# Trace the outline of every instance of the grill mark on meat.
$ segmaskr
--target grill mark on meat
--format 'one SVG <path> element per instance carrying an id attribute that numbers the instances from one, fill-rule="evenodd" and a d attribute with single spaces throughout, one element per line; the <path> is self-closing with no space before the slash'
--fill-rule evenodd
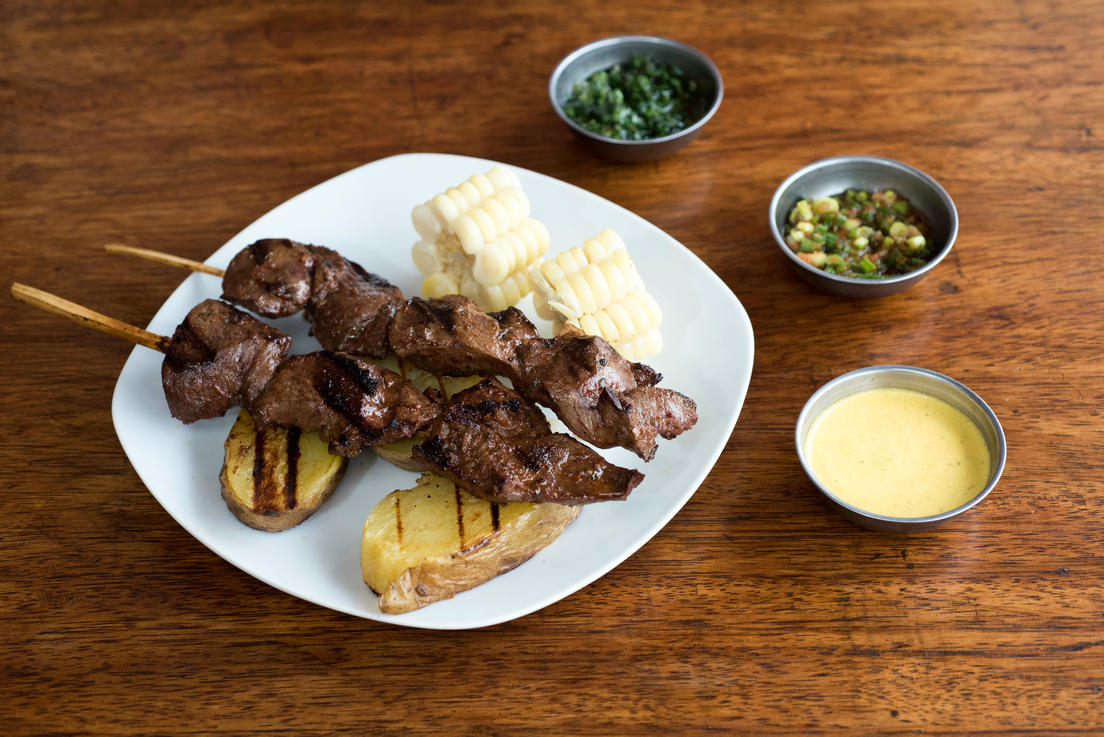
<path id="1" fill-rule="evenodd" d="M 491 502 L 490 506 L 491 518 L 491 524 L 493 532 L 498 532 L 500 528 L 500 507 L 498 502 Z"/>
<path id="2" fill-rule="evenodd" d="M 379 382 L 349 358 L 328 352 L 323 352 L 323 356 L 328 360 L 320 364 L 313 386 L 324 403 L 343 417 L 373 442 L 382 437 L 381 433 L 367 424 L 359 411 L 359 398 L 355 391 L 350 391 L 349 383 L 354 383 L 367 395 L 372 396 L 379 389 Z"/>
<path id="3" fill-rule="evenodd" d="M 250 255 L 256 265 L 262 265 L 265 261 L 269 252 L 269 241 L 265 240 L 260 240 L 251 244 L 247 247 Z"/>
<path id="4" fill-rule="evenodd" d="M 546 446 L 523 447 L 517 449 L 517 458 L 526 469 L 536 472 L 541 470 L 542 466 L 546 464 L 551 454 Z"/>
<path id="5" fill-rule="evenodd" d="M 374 288 L 385 289 L 390 289 L 394 287 L 389 281 L 378 275 L 368 271 L 359 264 L 350 260 L 346 259 L 351 268 L 370 286 Z"/>
<path id="6" fill-rule="evenodd" d="M 347 375 L 355 381 L 365 394 L 372 395 L 378 390 L 379 382 L 370 372 L 360 367 L 357 362 L 345 356 L 328 352 L 325 352 L 326 357 L 335 364 Z"/>
<path id="7" fill-rule="evenodd" d="M 426 310 L 431 316 L 449 332 L 455 331 L 456 326 L 456 312 L 448 305 L 437 302 L 433 300 L 428 300 L 423 303 Z"/>
<path id="8" fill-rule="evenodd" d="M 218 351 L 203 339 L 186 318 L 177 328 L 168 344 L 177 349 L 166 352 L 165 360 L 172 369 L 178 371 L 183 371 L 194 365 L 208 363 L 215 359 Z M 190 354 L 193 349 L 199 349 L 199 356 L 183 355 L 182 348 L 186 348 Z"/>
<path id="9" fill-rule="evenodd" d="M 287 439 L 286 455 L 287 459 L 287 472 L 284 491 L 286 509 L 291 510 L 295 509 L 297 505 L 298 473 L 298 463 L 300 455 L 300 448 L 299 443 L 301 432 L 299 428 L 293 427 L 288 429 L 286 433 Z"/>
<path id="10" fill-rule="evenodd" d="M 432 465 L 439 467 L 445 467 L 447 462 L 442 439 L 439 435 L 434 435 L 420 442 L 417 448 L 426 460 Z"/>
<path id="11" fill-rule="evenodd" d="M 463 502 L 460 486 L 454 486 L 454 494 L 456 506 L 456 522 L 458 534 L 458 549 L 462 551 L 465 549 L 465 532 L 463 516 Z"/>

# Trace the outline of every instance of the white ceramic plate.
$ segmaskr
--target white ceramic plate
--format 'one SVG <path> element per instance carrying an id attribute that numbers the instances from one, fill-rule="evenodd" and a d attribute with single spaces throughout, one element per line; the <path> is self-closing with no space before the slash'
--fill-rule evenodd
<path id="1" fill-rule="evenodd" d="M 614 463 L 639 469 L 647 476 L 626 501 L 589 505 L 558 540 L 520 567 L 470 591 L 404 615 L 382 615 L 375 596 L 361 580 L 359 550 L 363 522 L 374 505 L 389 491 L 412 486 L 418 474 L 398 470 L 369 453 L 353 460 L 339 488 L 319 512 L 299 526 L 280 533 L 257 532 L 236 520 L 221 499 L 218 480 L 224 441 L 236 413 L 187 426 L 171 418 L 161 389 L 159 353 L 137 347 L 122 370 L 113 398 L 113 420 L 123 448 L 142 480 L 170 515 L 206 546 L 240 569 L 285 592 L 341 612 L 406 626 L 441 629 L 477 628 L 511 620 L 560 600 L 608 572 L 655 535 L 684 505 L 712 469 L 736 423 L 749 384 L 753 359 L 753 334 L 748 315 L 729 288 L 695 255 L 660 229 L 607 200 L 547 176 L 514 167 L 532 204 L 532 215 L 549 227 L 553 252 L 572 247 L 608 227 L 623 237 L 647 286 L 664 310 L 664 351 L 647 362 L 664 374 L 663 384 L 697 400 L 700 421 L 678 439 L 662 442 L 653 461 L 646 463 L 620 448 L 602 452 Z M 486 160 L 441 154 L 407 154 L 379 160 L 344 173 L 289 200 L 254 222 L 212 255 L 207 263 L 223 268 L 237 251 L 261 237 L 283 237 L 331 247 L 414 295 L 422 280 L 412 263 L 409 249 L 417 238 L 409 219 L 413 206 L 497 163 Z M 219 278 L 194 273 L 172 294 L 149 325 L 151 331 L 168 336 L 195 303 L 222 293 Z M 318 349 L 300 315 L 273 323 L 293 336 L 295 353 Z M 530 300 L 519 305 L 533 318 Z"/>

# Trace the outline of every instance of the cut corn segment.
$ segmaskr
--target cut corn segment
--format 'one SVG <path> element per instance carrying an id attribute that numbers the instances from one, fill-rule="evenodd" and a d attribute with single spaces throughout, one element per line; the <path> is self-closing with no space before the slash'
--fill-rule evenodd
<path id="1" fill-rule="evenodd" d="M 550 238 L 545 226 L 530 216 L 530 204 L 515 173 L 503 167 L 496 167 L 484 174 L 479 174 L 415 207 L 412 213 L 413 226 L 421 239 L 413 245 L 412 256 L 415 266 L 425 277 L 422 286 L 422 295 L 430 298 L 459 293 L 472 298 L 486 311 L 499 311 L 515 304 L 532 290 L 526 269 L 547 250 Z"/>
<path id="2" fill-rule="evenodd" d="M 580 246 L 561 252 L 553 258 L 538 262 L 529 269 L 533 284 L 533 301 L 538 317 L 552 321 L 557 332 L 569 324 L 587 334 L 603 337 L 630 361 L 658 353 L 663 348 L 659 329 L 663 318 L 657 302 L 647 291 L 622 239 L 612 230 L 606 229 Z"/>

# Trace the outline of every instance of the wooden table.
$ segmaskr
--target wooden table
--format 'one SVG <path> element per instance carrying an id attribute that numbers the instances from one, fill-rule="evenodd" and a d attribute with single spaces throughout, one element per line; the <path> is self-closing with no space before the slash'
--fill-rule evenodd
<path id="1" fill-rule="evenodd" d="M 199 2 L 183 5 L 47 1 L 6 3 L 0 18 L 0 211 L 6 280 L 29 283 L 142 326 L 182 278 L 179 272 L 105 255 L 102 244 L 119 240 L 202 260 L 249 222 L 298 192 L 367 161 L 411 150 L 459 153 L 502 161 L 568 181 L 637 212 L 694 250 L 732 289 L 750 314 L 756 337 L 754 373 L 742 415 L 717 466 L 682 511 L 634 556 L 592 585 L 530 616 L 488 629 L 447 633 L 401 628 L 345 616 L 281 593 L 223 562 L 175 523 L 145 489 L 120 449 L 110 419 L 111 390 L 131 347 L 6 298 L 0 301 L 3 330 L 0 585 L 0 707 L 6 734 L 526 734 L 877 733 L 1070 735 L 1104 733 L 1104 432 L 1104 299 L 1101 177 L 1104 172 L 1104 6 L 1097 2 L 747 3 L 451 3 Z M 905 536 L 865 532 L 829 509 L 802 473 L 793 450 L 793 423 L 809 393 L 841 372 L 875 363 L 912 363 L 956 377 L 983 396 L 1003 421 L 1009 448 L 1004 478 L 983 505 L 937 531 Z M 766 229 L 766 204 L 789 172 L 823 156 L 860 152 L 902 159 L 937 176 L 957 201 L 962 227 L 952 254 L 911 292 L 877 301 L 844 301 L 812 291 L 790 271 Z M 622 32 L 672 35 L 707 51 L 725 75 L 726 101 L 700 138 L 674 157 L 642 166 L 609 164 L 584 152 L 548 107 L 546 80 L 559 58 L 583 42 Z"/>

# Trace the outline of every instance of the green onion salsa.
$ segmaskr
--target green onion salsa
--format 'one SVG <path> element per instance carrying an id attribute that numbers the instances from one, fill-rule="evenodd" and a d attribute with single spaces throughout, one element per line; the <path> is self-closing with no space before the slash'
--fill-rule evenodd
<path id="1" fill-rule="evenodd" d="M 677 133 L 697 121 L 705 112 L 697 83 L 684 75 L 680 68 L 670 63 L 661 63 L 647 56 L 635 55 L 625 64 L 617 64 L 595 73 L 573 86 L 572 94 L 563 106 L 565 114 L 576 124 L 593 133 L 621 140 L 645 140 Z"/>
<path id="2" fill-rule="evenodd" d="M 801 260 L 829 273 L 858 278 L 876 278 L 907 273 L 925 265 L 935 254 L 928 241 L 930 226 L 926 218 L 905 199 L 892 190 L 870 191 L 849 189 L 836 196 L 800 200 L 789 213 L 785 241 Z"/>

